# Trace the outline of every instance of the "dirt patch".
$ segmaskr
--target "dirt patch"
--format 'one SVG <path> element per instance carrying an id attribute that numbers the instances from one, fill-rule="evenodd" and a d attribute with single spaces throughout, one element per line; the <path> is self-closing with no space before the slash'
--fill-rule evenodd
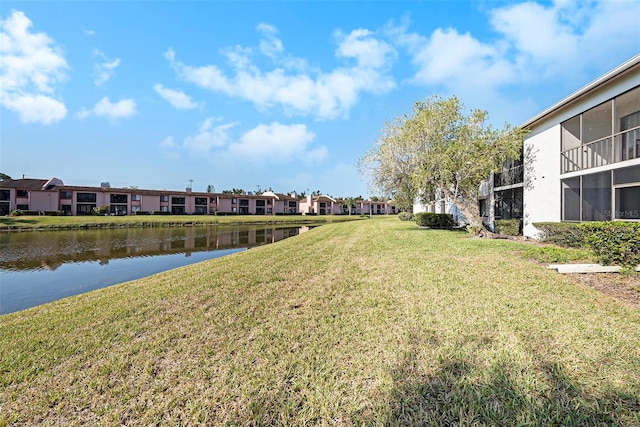
<path id="1" fill-rule="evenodd" d="M 586 273 L 582 274 L 567 274 L 566 276 L 570 278 L 580 285 L 588 286 L 602 292 L 635 308 L 640 310 L 640 274 L 635 274 L 631 276 L 627 276 L 616 273 Z"/>

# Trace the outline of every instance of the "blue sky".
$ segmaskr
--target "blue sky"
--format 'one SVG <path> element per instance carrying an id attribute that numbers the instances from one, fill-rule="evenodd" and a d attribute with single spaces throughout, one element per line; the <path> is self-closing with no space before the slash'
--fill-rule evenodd
<path id="1" fill-rule="evenodd" d="M 203 191 L 212 184 L 217 192 L 237 187 L 250 191 L 270 188 L 278 192 L 317 190 L 334 196 L 371 195 L 364 180 L 358 173 L 357 161 L 375 142 L 385 122 L 410 111 L 414 102 L 433 95 L 458 96 L 467 107 L 487 110 L 495 126 L 520 123 L 640 52 L 640 0 L 528 2 L 504 1 L 144 1 L 77 1 L 3 1 L 0 5 L 1 34 L 0 45 L 0 171 L 14 177 L 60 178 L 70 185 L 97 185 L 106 180 L 113 186 L 180 190 L 193 181 L 193 191 Z"/>

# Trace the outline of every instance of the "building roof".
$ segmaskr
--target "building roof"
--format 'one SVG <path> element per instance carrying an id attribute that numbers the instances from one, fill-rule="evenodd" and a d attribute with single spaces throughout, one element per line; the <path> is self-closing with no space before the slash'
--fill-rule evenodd
<path id="1" fill-rule="evenodd" d="M 43 187 L 51 180 L 43 179 L 33 179 L 25 178 L 23 179 L 11 179 L 0 181 L 0 188 L 14 188 L 30 190 L 43 190 Z"/>
<path id="2" fill-rule="evenodd" d="M 622 64 L 593 81 L 540 113 L 521 124 L 520 127 L 525 129 L 530 127 L 551 114 L 580 100 L 592 92 L 613 80 L 626 75 L 635 71 L 640 70 L 640 53 Z"/>

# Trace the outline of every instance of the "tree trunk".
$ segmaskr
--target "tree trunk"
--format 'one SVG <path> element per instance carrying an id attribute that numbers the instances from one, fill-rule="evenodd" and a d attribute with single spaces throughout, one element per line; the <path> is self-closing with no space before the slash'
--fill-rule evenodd
<path id="1" fill-rule="evenodd" d="M 467 198 L 458 197 L 455 203 L 458 208 L 469 222 L 469 226 L 467 228 L 471 237 L 493 239 L 511 239 L 511 236 L 504 235 L 495 233 L 487 229 L 484 224 L 480 215 L 479 208 L 476 200 L 470 200 Z M 449 196 L 453 199 L 453 193 Z"/>

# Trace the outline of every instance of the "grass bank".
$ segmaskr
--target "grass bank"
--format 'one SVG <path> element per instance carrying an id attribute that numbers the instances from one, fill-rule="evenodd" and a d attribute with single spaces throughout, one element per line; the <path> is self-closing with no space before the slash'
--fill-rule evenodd
<path id="1" fill-rule="evenodd" d="M 417 229 L 414 225 L 391 218 L 326 225 L 278 243 L 0 317 L 0 424 L 39 425 L 119 424 L 136 425 L 437 425 L 640 425 L 640 313 L 588 288 L 579 287 L 563 277 L 521 257 L 522 244 L 509 241 L 469 240 L 464 233 Z"/>
<path id="2" fill-rule="evenodd" d="M 248 224 L 303 224 L 340 222 L 364 218 L 362 216 L 336 215 L 284 215 L 280 216 L 266 215 L 232 215 L 226 216 L 204 215 L 132 215 L 130 216 L 34 216 L 0 217 L 0 230 L 46 230 L 92 228 L 148 227 L 171 226 L 189 226 L 217 224 L 223 225 Z"/>

